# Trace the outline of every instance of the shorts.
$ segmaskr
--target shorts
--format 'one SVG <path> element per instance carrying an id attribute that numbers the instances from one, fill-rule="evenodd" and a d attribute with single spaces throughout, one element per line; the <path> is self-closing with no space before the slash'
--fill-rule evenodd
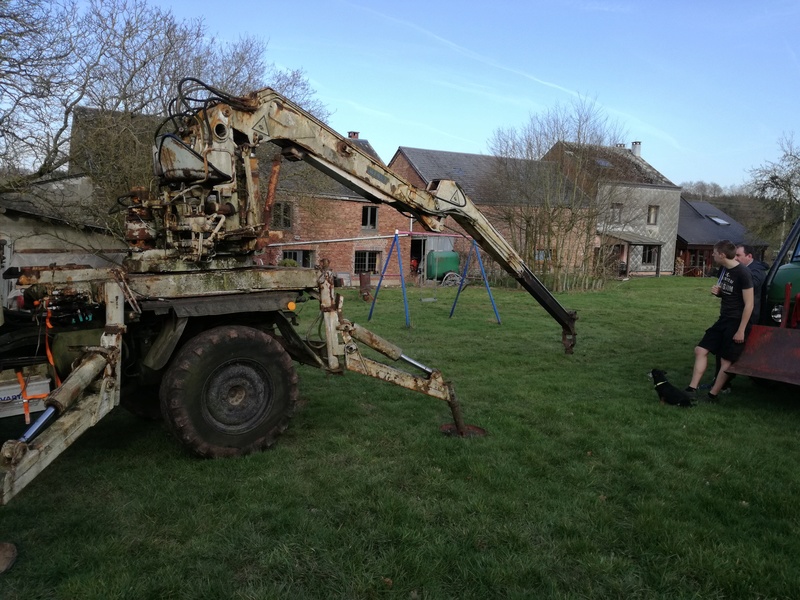
<path id="1" fill-rule="evenodd" d="M 741 355 L 744 348 L 744 343 L 734 343 L 733 338 L 739 327 L 741 321 L 732 319 L 720 319 L 707 330 L 698 345 L 719 357 L 734 363 Z M 750 326 L 748 325 L 746 331 L 745 338 L 749 332 Z"/>

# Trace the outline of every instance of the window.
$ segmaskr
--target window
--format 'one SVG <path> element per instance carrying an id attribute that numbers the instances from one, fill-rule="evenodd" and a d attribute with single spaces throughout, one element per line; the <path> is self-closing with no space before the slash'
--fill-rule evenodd
<path id="1" fill-rule="evenodd" d="M 610 222 L 613 223 L 618 223 L 616 224 L 622 223 L 622 218 L 623 204 L 619 203 L 615 203 L 611 205 Z"/>
<path id="2" fill-rule="evenodd" d="M 657 225 L 659 209 L 659 205 L 648 205 L 647 222 L 648 225 Z"/>
<path id="3" fill-rule="evenodd" d="M 535 252 L 535 262 L 541 262 L 548 261 L 552 259 L 552 251 L 548 249 L 537 249 Z"/>
<path id="4" fill-rule="evenodd" d="M 283 202 L 277 202 L 273 205 L 271 221 L 271 229 L 291 229 L 292 225 L 292 207 L 291 203 Z"/>
<path id="5" fill-rule="evenodd" d="M 642 259 L 642 265 L 655 265 L 657 261 L 659 246 L 647 245 L 643 246 Z"/>
<path id="6" fill-rule="evenodd" d="M 730 223 L 722 218 L 717 216 L 708 215 L 706 216 L 718 225 L 723 226 L 728 226 L 731 224 Z"/>
<path id="7" fill-rule="evenodd" d="M 296 262 L 298 266 L 305 267 L 313 267 L 313 251 L 305 250 L 284 250 L 282 253 L 282 260 L 292 260 Z"/>
<path id="8" fill-rule="evenodd" d="M 362 209 L 362 229 L 368 229 L 372 230 L 377 229 L 377 206 L 364 206 Z"/>
<path id="9" fill-rule="evenodd" d="M 355 251 L 354 267 L 354 271 L 356 274 L 361 273 L 377 273 L 379 264 L 380 252 L 370 251 Z"/>

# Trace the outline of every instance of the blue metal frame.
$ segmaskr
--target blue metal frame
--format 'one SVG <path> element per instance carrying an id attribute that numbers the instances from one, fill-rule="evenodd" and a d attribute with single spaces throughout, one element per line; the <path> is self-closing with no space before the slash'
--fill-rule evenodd
<path id="1" fill-rule="evenodd" d="M 397 257 L 400 274 L 405 313 L 405 322 L 407 328 L 411 328 L 409 310 L 401 252 L 399 248 L 399 239 L 398 232 L 396 231 L 381 273 L 371 305 L 368 317 L 369 322 L 372 317 L 376 301 L 389 263 L 393 252 L 397 247 Z"/>

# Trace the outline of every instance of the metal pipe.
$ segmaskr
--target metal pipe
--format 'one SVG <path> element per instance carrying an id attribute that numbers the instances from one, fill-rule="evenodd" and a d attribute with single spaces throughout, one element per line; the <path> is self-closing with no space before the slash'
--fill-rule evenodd
<path id="1" fill-rule="evenodd" d="M 424 371 L 429 374 L 433 373 L 433 369 L 432 369 L 417 361 L 409 357 L 402 353 L 399 358 L 404 361 Z"/>
<path id="2" fill-rule="evenodd" d="M 82 362 L 67 378 L 63 383 L 46 398 L 44 402 L 48 407 L 18 440 L 21 442 L 27 444 L 43 431 L 49 423 L 71 406 L 80 395 L 105 367 L 108 359 L 103 354 L 95 353 Z"/>
<path id="3" fill-rule="evenodd" d="M 301 241 L 269 244 L 265 247 L 278 247 L 289 246 L 306 245 L 343 242 L 372 240 L 381 239 L 387 239 L 394 238 L 394 235 L 379 235 L 381 236 L 358 237 L 321 240 L 309 241 Z M 400 233 L 398 237 L 407 237 L 410 235 L 406 233 Z"/>
<path id="4" fill-rule="evenodd" d="M 18 440 L 20 442 L 26 444 L 33 440 L 49 423 L 52 420 L 58 415 L 58 411 L 54 406 L 50 406 L 45 410 L 29 428 Z"/>

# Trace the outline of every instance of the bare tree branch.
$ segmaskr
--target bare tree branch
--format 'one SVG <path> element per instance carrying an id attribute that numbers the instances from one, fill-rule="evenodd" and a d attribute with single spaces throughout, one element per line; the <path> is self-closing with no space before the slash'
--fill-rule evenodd
<path id="1" fill-rule="evenodd" d="M 800 150 L 794 140 L 793 134 L 785 134 L 778 143 L 781 156 L 777 162 L 769 161 L 760 166 L 750 170 L 751 181 L 750 186 L 753 194 L 765 200 L 777 204 L 780 208 L 783 216 L 781 226 L 781 239 L 783 239 L 786 229 L 800 213 Z"/>
<path id="2" fill-rule="evenodd" d="M 485 178 L 481 195 L 492 199 L 493 206 L 487 210 L 509 235 L 515 248 L 538 276 L 546 280 L 548 286 L 555 290 L 590 287 L 606 265 L 604 257 L 593 258 L 598 228 L 611 202 L 610 196 L 597 193 L 604 173 L 596 168 L 594 158 L 577 152 L 572 162 L 575 166 L 572 173 L 561 172 L 556 164 L 540 161 L 558 142 L 571 142 L 580 147 L 609 146 L 623 138 L 623 129 L 607 117 L 592 100 L 580 98 L 568 105 L 558 105 L 540 114 L 532 114 L 526 124 L 521 127 L 497 130 L 490 142 L 491 153 L 496 157 L 495 166 L 490 176 Z"/>

